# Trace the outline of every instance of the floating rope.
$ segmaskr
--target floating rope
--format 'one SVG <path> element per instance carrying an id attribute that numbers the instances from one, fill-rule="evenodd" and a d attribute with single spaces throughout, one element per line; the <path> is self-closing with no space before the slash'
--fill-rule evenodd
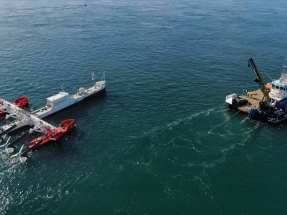
<path id="1" fill-rule="evenodd" d="M 220 124 L 211 129 L 208 133 L 209 133 L 218 127 L 222 125 L 228 121 L 233 117 L 241 111 L 237 111 L 236 113 L 231 116 L 226 120 Z"/>

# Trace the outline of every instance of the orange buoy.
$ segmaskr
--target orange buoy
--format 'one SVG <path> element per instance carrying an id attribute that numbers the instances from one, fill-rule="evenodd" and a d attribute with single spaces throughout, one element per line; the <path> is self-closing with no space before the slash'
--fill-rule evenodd
<path id="1" fill-rule="evenodd" d="M 272 88 L 272 84 L 271 83 L 267 83 L 266 86 L 267 89 L 271 89 Z"/>

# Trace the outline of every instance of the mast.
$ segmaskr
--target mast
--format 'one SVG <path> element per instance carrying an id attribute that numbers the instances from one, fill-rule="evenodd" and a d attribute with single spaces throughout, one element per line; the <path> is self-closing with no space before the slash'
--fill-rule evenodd
<path id="1" fill-rule="evenodd" d="M 264 106 L 268 106 L 269 92 L 268 94 L 267 88 L 266 88 L 263 80 L 252 58 L 251 57 L 248 61 L 248 67 L 250 67 L 250 64 L 253 68 L 254 72 L 256 76 L 255 82 L 258 82 L 260 87 L 262 91 L 264 96 L 262 100 Z"/>

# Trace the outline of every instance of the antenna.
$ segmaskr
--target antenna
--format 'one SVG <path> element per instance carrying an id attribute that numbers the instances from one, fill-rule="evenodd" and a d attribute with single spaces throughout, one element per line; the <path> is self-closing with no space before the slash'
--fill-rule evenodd
<path id="1" fill-rule="evenodd" d="M 62 92 L 64 92 L 64 89 L 62 85 L 61 84 Z"/>
<path id="2" fill-rule="evenodd" d="M 95 73 L 91 73 L 91 75 L 90 75 L 93 82 L 95 80 L 96 80 L 95 75 Z M 95 82 L 96 82 L 96 81 L 95 81 Z"/>
<path id="3" fill-rule="evenodd" d="M 271 79 L 273 78 L 271 77 L 268 75 L 267 74 L 268 78 L 269 78 L 273 81 L 275 79 Z"/>
<path id="4" fill-rule="evenodd" d="M 104 72 L 103 71 L 102 81 L 105 81 L 105 72 L 106 72 L 105 68 L 103 68 Z"/>

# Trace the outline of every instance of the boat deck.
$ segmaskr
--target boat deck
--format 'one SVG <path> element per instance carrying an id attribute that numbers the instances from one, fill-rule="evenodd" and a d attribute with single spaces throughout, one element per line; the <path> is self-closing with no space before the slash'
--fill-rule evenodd
<path id="1" fill-rule="evenodd" d="M 250 96 L 244 95 L 240 95 L 240 97 L 247 100 L 249 102 L 246 105 L 242 106 L 238 106 L 237 109 L 242 112 L 247 113 L 249 113 L 251 109 L 251 108 L 256 106 L 257 108 L 259 107 L 259 103 L 262 99 L 263 97 L 263 93 L 261 89 L 259 89 L 255 91 L 252 91 L 258 93 L 255 95 Z"/>

